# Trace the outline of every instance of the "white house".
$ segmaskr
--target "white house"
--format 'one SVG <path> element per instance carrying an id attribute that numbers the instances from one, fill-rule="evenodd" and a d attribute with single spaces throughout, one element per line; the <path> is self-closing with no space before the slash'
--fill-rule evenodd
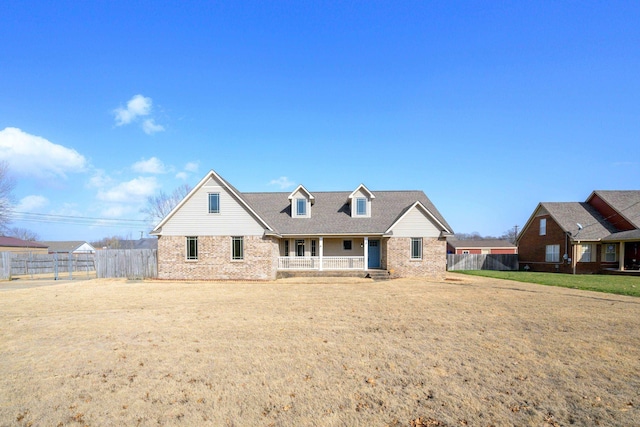
<path id="1" fill-rule="evenodd" d="M 450 226 L 422 191 L 371 191 L 362 184 L 352 191 L 334 192 L 312 192 L 300 185 L 291 193 L 268 192 L 258 193 L 240 193 L 212 169 L 175 208 L 150 233 L 158 237 L 158 274 L 161 279 L 235 279 L 268 280 L 294 272 L 298 274 L 331 275 L 337 272 L 348 272 L 364 276 L 382 271 L 391 277 L 417 276 L 443 278 L 446 270 L 446 236 L 453 234 Z"/>

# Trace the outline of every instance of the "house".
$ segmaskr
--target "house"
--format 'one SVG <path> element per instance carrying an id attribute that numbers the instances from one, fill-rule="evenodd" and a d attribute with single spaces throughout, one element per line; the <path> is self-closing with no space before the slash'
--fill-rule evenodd
<path id="1" fill-rule="evenodd" d="M 464 240 L 460 240 L 453 238 L 447 238 L 447 253 L 452 254 L 517 254 L 517 247 L 512 243 L 506 240 L 496 239 Z"/>
<path id="2" fill-rule="evenodd" d="M 597 273 L 607 270 L 640 270 L 640 190 L 616 191 L 599 191 L 592 192 L 585 202 L 562 202 L 540 203 L 536 208 L 523 228 L 517 239 L 520 266 L 531 271 L 564 272 L 569 273 Z"/>
<path id="3" fill-rule="evenodd" d="M 48 247 L 48 253 L 60 253 L 87 254 L 91 254 L 95 253 L 95 248 L 86 241 L 45 241 L 41 242 L 38 242 Z"/>
<path id="4" fill-rule="evenodd" d="M 44 254 L 48 254 L 48 247 L 43 244 L 31 241 L 27 241 L 20 239 L 12 237 L 0 236 L 0 252 L 19 252 L 23 253 Z"/>
<path id="5" fill-rule="evenodd" d="M 212 169 L 191 191 L 154 229 L 150 234 L 158 237 L 158 277 L 164 279 L 236 279 L 269 280 L 294 272 L 299 274 L 331 275 L 337 272 L 351 272 L 364 277 L 372 272 L 382 271 L 393 277 L 416 276 L 443 278 L 446 270 L 446 236 L 453 234 L 451 228 L 423 191 L 371 191 L 362 184 L 351 191 L 333 192 L 312 192 L 300 184 L 293 192 L 241 193 Z"/>

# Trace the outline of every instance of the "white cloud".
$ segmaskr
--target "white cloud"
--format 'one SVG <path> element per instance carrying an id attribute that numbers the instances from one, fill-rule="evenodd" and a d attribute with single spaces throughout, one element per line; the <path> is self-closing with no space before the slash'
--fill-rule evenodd
<path id="1" fill-rule="evenodd" d="M 151 98 L 139 94 L 132 97 L 127 103 L 126 108 L 120 107 L 112 111 L 115 116 L 116 127 L 129 124 L 138 121 L 139 118 L 151 115 L 153 102 Z M 157 124 L 154 118 L 148 118 L 143 120 L 141 126 L 144 132 L 150 135 L 151 134 L 165 130 L 164 126 Z"/>
<path id="2" fill-rule="evenodd" d="M 190 172 L 197 172 L 199 168 L 199 162 L 190 162 L 185 165 L 184 170 Z"/>
<path id="3" fill-rule="evenodd" d="M 183 180 L 186 180 L 188 178 L 188 174 L 185 172 L 180 172 L 175 175 L 175 178 Z"/>
<path id="4" fill-rule="evenodd" d="M 93 176 L 89 180 L 86 187 L 93 188 L 101 188 L 111 184 L 113 182 L 112 178 L 107 175 L 104 170 L 100 169 L 96 169 Z"/>
<path id="5" fill-rule="evenodd" d="M 155 174 L 159 174 L 166 173 L 166 168 L 162 161 L 155 157 L 151 157 L 150 159 L 146 160 L 142 160 L 135 163 L 132 167 L 133 171 L 140 173 Z"/>
<path id="6" fill-rule="evenodd" d="M 285 189 L 293 187 L 296 184 L 288 179 L 290 178 L 284 177 L 286 176 L 281 176 L 280 178 L 269 181 L 269 185 L 274 185 L 278 186 L 282 189 Z"/>
<path id="7" fill-rule="evenodd" d="M 150 135 L 151 134 L 165 130 L 163 126 L 155 123 L 154 119 L 146 119 L 142 124 L 142 128 L 145 133 Z"/>
<path id="8" fill-rule="evenodd" d="M 88 161 L 75 150 L 51 142 L 44 138 L 26 133 L 18 128 L 8 127 L 0 131 L 0 160 L 6 160 L 10 166 L 10 171 L 19 175 L 43 178 L 56 176 L 65 177 L 67 173 L 75 173 L 84 171 Z"/>
<path id="9" fill-rule="evenodd" d="M 15 209 L 18 212 L 34 212 L 48 205 L 49 201 L 46 197 L 38 195 L 30 195 L 22 198 L 16 206 Z"/>
<path id="10" fill-rule="evenodd" d="M 119 126 L 130 123 L 140 116 L 146 116 L 150 114 L 152 105 L 152 99 L 139 94 L 132 97 L 127 104 L 127 108 L 120 107 L 114 110 L 116 121 L 116 125 Z"/>
<path id="11" fill-rule="evenodd" d="M 141 201 L 154 194 L 159 187 L 155 177 L 139 177 L 126 182 L 121 183 L 114 187 L 108 190 L 102 190 L 98 192 L 97 197 L 99 200 L 108 202 L 129 203 L 138 203 Z"/>

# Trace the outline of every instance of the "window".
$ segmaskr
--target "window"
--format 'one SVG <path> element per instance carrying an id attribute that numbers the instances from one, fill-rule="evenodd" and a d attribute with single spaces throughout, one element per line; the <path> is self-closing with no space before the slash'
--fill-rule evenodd
<path id="1" fill-rule="evenodd" d="M 560 257 L 559 252 L 560 254 L 560 245 L 547 245 L 546 248 L 545 261 L 548 262 L 559 262 Z"/>
<path id="2" fill-rule="evenodd" d="M 411 259 L 416 260 L 422 259 L 422 238 L 411 238 Z"/>
<path id="3" fill-rule="evenodd" d="M 197 260 L 198 258 L 198 238 L 196 237 L 190 236 L 192 237 L 186 237 L 186 259 L 189 260 Z"/>
<path id="4" fill-rule="evenodd" d="M 605 252 L 604 261 L 607 262 L 616 262 L 617 260 L 617 256 L 616 245 L 612 244 L 609 244 L 605 245 Z"/>
<path id="5" fill-rule="evenodd" d="M 209 193 L 208 196 L 208 209 L 209 213 L 220 213 L 220 194 L 218 193 Z"/>
<path id="6" fill-rule="evenodd" d="M 243 260 L 244 258 L 243 239 L 243 237 L 232 237 L 232 260 Z"/>
<path id="7" fill-rule="evenodd" d="M 300 198 L 296 199 L 296 215 L 299 216 L 306 216 L 307 214 L 307 203 L 306 199 L 305 199 Z"/>
<path id="8" fill-rule="evenodd" d="M 296 256 L 303 257 L 305 256 L 305 244 L 304 240 L 300 239 L 295 241 L 296 245 Z"/>
<path id="9" fill-rule="evenodd" d="M 317 240 L 311 240 L 311 256 L 313 257 L 317 256 L 316 241 Z"/>
<path id="10" fill-rule="evenodd" d="M 581 245 L 581 255 L 579 261 L 582 262 L 590 262 L 592 261 L 592 257 L 591 255 L 592 253 L 591 248 L 592 250 L 592 245 L 588 244 L 586 245 Z"/>
<path id="11" fill-rule="evenodd" d="M 367 202 L 366 198 L 357 198 L 356 201 L 356 215 L 361 216 L 366 216 L 367 214 Z"/>
<path id="12" fill-rule="evenodd" d="M 284 256 L 289 256 L 289 240 L 284 240 Z"/>
<path id="13" fill-rule="evenodd" d="M 343 250 L 348 251 L 352 250 L 352 241 L 350 240 L 343 240 Z"/>
<path id="14" fill-rule="evenodd" d="M 542 235 L 546 235 L 546 219 L 542 218 L 544 219 L 540 219 L 540 229 L 539 234 Z"/>

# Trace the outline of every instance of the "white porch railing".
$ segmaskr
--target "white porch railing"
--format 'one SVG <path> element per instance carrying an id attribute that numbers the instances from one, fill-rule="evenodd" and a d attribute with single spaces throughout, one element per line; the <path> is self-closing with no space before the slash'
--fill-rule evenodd
<path id="1" fill-rule="evenodd" d="M 322 257 L 322 270 L 364 270 L 364 257 L 352 256 L 337 256 L 333 257 Z M 320 270 L 320 257 L 301 257 L 293 256 L 291 257 L 278 257 L 278 270 Z"/>

